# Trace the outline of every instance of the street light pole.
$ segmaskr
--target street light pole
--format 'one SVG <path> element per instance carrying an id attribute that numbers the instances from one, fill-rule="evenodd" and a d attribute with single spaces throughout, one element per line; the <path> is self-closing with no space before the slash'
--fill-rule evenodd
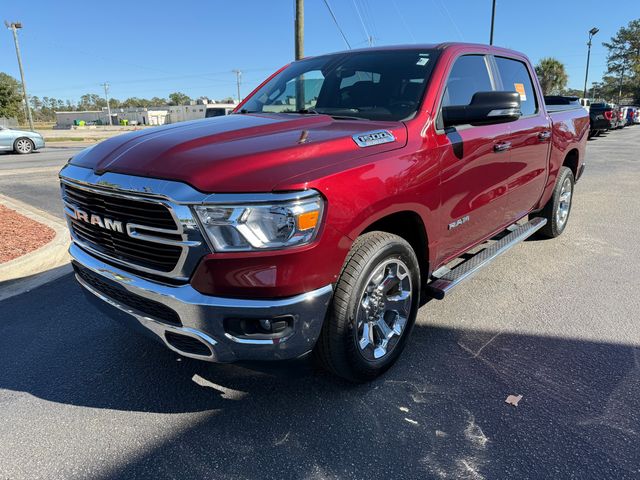
<path id="1" fill-rule="evenodd" d="M 16 52 L 19 68 L 21 78 L 23 95 L 25 104 L 25 109 L 27 113 L 27 117 L 29 124 L 30 130 L 33 131 L 34 129 L 33 122 L 30 105 L 29 104 L 27 91 L 21 57 L 17 32 L 17 29 L 22 29 L 22 24 L 19 22 L 10 22 L 5 21 L 5 24 L 8 29 L 12 30 Z"/>
<path id="2" fill-rule="evenodd" d="M 490 40 L 489 44 L 493 46 L 494 26 L 495 16 L 496 4 L 496 0 L 493 0 L 492 5 L 491 28 L 490 26 Z"/>
<path id="3" fill-rule="evenodd" d="M 109 84 L 110 83 L 106 82 L 101 85 L 104 87 L 105 96 L 107 107 L 108 113 L 109 125 L 112 126 L 112 119 L 108 94 L 109 86 Z"/>
<path id="4" fill-rule="evenodd" d="M 588 51 L 586 69 L 585 77 L 583 94 L 583 98 L 586 98 L 587 94 L 587 85 L 589 68 L 590 58 L 590 52 L 592 44 L 592 37 L 599 32 L 599 28 L 593 27 L 589 32 L 589 39 L 587 44 L 588 46 Z"/>

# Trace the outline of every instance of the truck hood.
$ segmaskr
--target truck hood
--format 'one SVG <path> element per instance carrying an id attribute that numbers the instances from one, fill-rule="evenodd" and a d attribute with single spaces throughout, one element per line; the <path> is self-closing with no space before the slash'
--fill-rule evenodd
<path id="1" fill-rule="evenodd" d="M 227 116 L 169 125 L 120 135 L 104 141 L 78 154 L 71 160 L 72 164 L 93 169 L 98 174 L 109 172 L 182 181 L 204 192 L 269 192 L 289 178 L 304 179 L 307 175 L 311 180 L 313 171 L 337 163 L 353 161 L 365 156 L 403 147 L 407 139 L 406 126 L 400 122 L 383 122 L 360 120 L 336 120 L 326 115 L 270 114 L 236 114 Z M 371 146 L 359 147 L 351 136 L 376 130 L 389 130 L 395 137 L 395 141 Z"/>

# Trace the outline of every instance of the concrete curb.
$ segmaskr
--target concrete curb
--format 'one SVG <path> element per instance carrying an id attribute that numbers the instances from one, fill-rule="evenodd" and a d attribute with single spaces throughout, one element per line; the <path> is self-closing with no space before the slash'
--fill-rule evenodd
<path id="1" fill-rule="evenodd" d="M 68 230 L 64 221 L 23 202 L 5 196 L 0 194 L 0 204 L 12 209 L 29 218 L 53 229 L 55 233 L 54 240 L 32 252 L 0 265 L 0 300 L 28 291 L 55 279 L 71 271 L 70 261 L 67 251 L 70 243 Z"/>

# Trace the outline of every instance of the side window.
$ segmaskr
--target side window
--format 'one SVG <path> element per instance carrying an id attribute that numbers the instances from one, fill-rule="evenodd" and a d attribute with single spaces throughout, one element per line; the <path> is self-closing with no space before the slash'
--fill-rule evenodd
<path id="1" fill-rule="evenodd" d="M 496 64 L 501 78 L 504 90 L 509 91 L 517 91 L 520 95 L 522 116 L 537 114 L 538 108 L 531 78 L 526 65 L 522 62 L 517 60 L 500 57 L 495 57 Z"/>
<path id="2" fill-rule="evenodd" d="M 460 57 L 456 60 L 449 75 L 446 86 L 441 106 L 466 105 L 470 104 L 472 97 L 476 92 L 489 91 L 493 90 L 492 84 L 485 60 L 484 55 L 468 55 Z"/>

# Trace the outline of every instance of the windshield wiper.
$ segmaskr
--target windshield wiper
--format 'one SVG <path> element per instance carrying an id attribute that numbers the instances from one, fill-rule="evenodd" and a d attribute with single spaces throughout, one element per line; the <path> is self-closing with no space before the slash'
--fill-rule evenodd
<path id="1" fill-rule="evenodd" d="M 321 114 L 330 116 L 334 119 L 341 120 L 365 120 L 367 121 L 371 119 L 360 117 L 355 116 L 339 115 L 337 114 L 335 115 L 328 112 L 320 111 L 313 109 L 302 109 L 295 112 L 301 114 Z"/>
<path id="2" fill-rule="evenodd" d="M 372 119 L 362 117 L 350 116 L 340 115 L 336 115 L 326 114 L 329 115 L 334 119 L 343 120 L 358 120 L 369 121 Z"/>

